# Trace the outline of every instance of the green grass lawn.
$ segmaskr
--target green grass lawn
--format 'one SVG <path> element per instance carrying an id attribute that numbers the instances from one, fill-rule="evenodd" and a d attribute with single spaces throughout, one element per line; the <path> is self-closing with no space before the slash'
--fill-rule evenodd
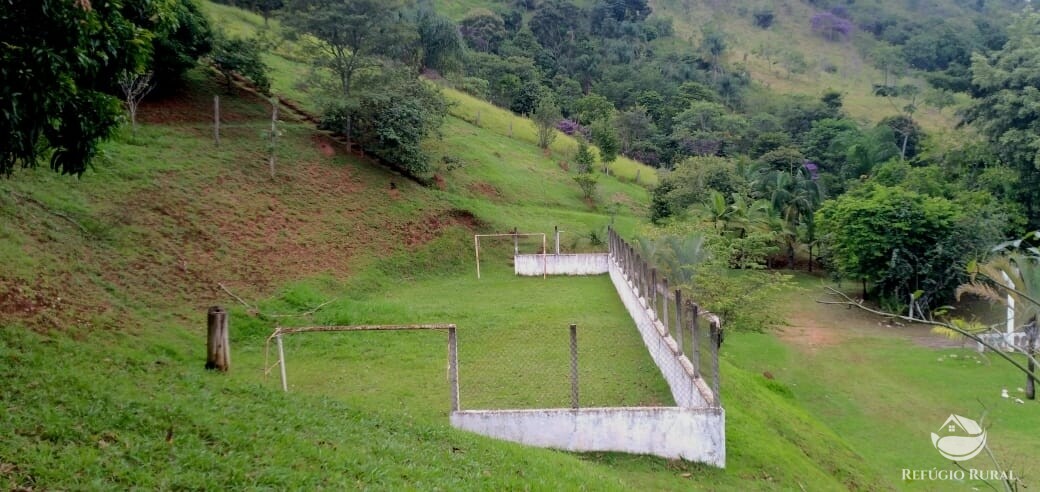
<path id="1" fill-rule="evenodd" d="M 779 304 L 793 326 L 785 327 L 783 335 L 737 333 L 727 337 L 725 355 L 730 361 L 739 360 L 743 368 L 756 373 L 769 372 L 801 404 L 855 448 L 879 476 L 904 488 L 943 490 L 986 486 L 979 483 L 901 483 L 901 469 L 955 469 L 932 446 L 929 433 L 937 431 L 951 413 L 976 419 L 985 414 L 990 448 L 1006 469 L 1011 469 L 1028 485 L 1040 480 L 1033 465 L 1040 449 L 1040 438 L 1034 430 L 1040 426 L 1040 413 L 1036 402 L 1014 403 L 1014 398 L 1025 398 L 1017 389 L 1024 386 L 1024 376 L 1001 359 L 956 346 L 942 348 L 943 340 L 921 326 L 889 327 L 879 325 L 878 318 L 840 306 L 817 305 L 812 298 L 822 296 L 822 282 L 807 276 L 797 276 L 802 290 L 784 296 Z M 991 469 L 995 468 L 983 455 L 965 463 L 966 468 Z M 1008 400 L 999 396 L 1005 387 L 1012 394 Z"/>
<path id="2" fill-rule="evenodd" d="M 487 243 L 480 281 L 474 277 L 472 234 L 513 228 L 539 233 L 562 227 L 565 250 L 602 250 L 603 229 L 611 223 L 628 236 L 642 228 L 647 191 L 628 180 L 603 176 L 598 200 L 587 204 L 559 164 L 563 149 L 546 156 L 529 141 L 503 133 L 482 114 L 482 127 L 453 118 L 443 140 L 430 142 L 432 152 L 460 157 L 464 166 L 443 174 L 443 189 L 422 187 L 347 151 L 306 125 L 286 120 L 275 179 L 268 177 L 262 132 L 269 116 L 267 102 L 241 93 L 222 95 L 225 132 L 219 147 L 212 145 L 209 106 L 222 87 L 206 72 L 195 71 L 188 91 L 170 100 L 142 104 L 138 137 L 121 136 L 103 146 L 104 158 L 79 180 L 42 170 L 22 171 L 0 184 L 0 378 L 5 381 L 0 403 L 0 488 L 76 489 L 273 488 L 477 489 L 802 490 L 882 489 L 900 485 L 892 467 L 920 458 L 922 467 L 941 466 L 924 446 L 937 414 L 977 410 L 976 395 L 991 408 L 993 447 L 1006 459 L 1028 463 L 1038 442 L 1023 429 L 1036 428 L 1034 405 L 1006 406 L 994 384 L 1018 385 L 998 363 L 971 365 L 940 352 L 867 336 L 825 352 L 803 352 L 768 335 L 730 333 L 723 349 L 722 394 L 727 414 L 727 469 L 612 453 L 572 454 L 517 446 L 455 431 L 447 423 L 446 345 L 443 333 L 305 334 L 286 340 L 291 393 L 282 394 L 275 374 L 264 378 L 264 341 L 276 322 L 255 315 L 219 288 L 226 287 L 264 313 L 297 314 L 332 299 L 310 318 L 281 318 L 282 324 L 452 322 L 459 325 L 462 407 L 563 406 L 567 401 L 567 324 L 578 323 L 583 405 L 671 404 L 668 392 L 606 278 L 515 279 L 509 272 L 510 243 Z M 217 303 L 232 307 L 233 371 L 226 377 L 202 371 L 204 309 Z M 922 439 L 892 451 L 887 444 L 907 436 Z M 971 383 L 946 391 L 948 376 Z M 816 307 L 803 298 L 790 298 L 790 306 Z M 873 384 L 850 384 L 865 372 Z M 209 12 L 235 12 L 207 3 Z"/>
<path id="3" fill-rule="evenodd" d="M 562 408 L 570 405 L 568 324 L 575 323 L 579 326 L 579 372 L 582 406 L 669 406 L 675 404 L 607 276 L 538 278 L 516 278 L 499 253 L 484 261 L 481 280 L 476 278 L 474 265 L 459 265 L 461 272 L 403 283 L 359 302 L 348 298 L 331 303 L 310 320 L 285 320 L 293 323 L 342 324 L 453 323 L 458 326 L 461 401 L 465 409 L 521 408 Z M 356 407 L 377 411 L 398 410 L 444 424 L 448 408 L 448 387 L 445 381 L 446 335 L 442 332 L 318 333 L 300 334 L 285 338 L 291 390 L 334 396 Z M 263 355 L 259 327 L 250 326 L 236 356 L 243 377 L 255 379 L 261 374 Z M 323 303 L 318 291 L 301 286 L 284 294 L 305 305 Z M 277 377 L 271 378 L 271 388 L 280 384 Z M 284 298 L 271 300 L 276 305 L 284 305 Z"/>

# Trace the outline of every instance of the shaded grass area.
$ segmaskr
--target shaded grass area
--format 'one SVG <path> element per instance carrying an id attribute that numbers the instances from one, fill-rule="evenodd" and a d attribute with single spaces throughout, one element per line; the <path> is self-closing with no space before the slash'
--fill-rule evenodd
<path id="1" fill-rule="evenodd" d="M 1015 403 L 1014 398 L 1025 398 L 1018 389 L 1024 385 L 1024 376 L 1002 360 L 959 347 L 938 348 L 922 345 L 921 330 L 913 326 L 889 328 L 880 325 L 874 317 L 851 314 L 845 307 L 816 305 L 812 297 L 822 290 L 820 281 L 800 274 L 797 278 L 804 290 L 795 295 L 784 296 L 778 306 L 798 320 L 784 331 L 790 333 L 808 327 L 829 332 L 811 344 L 804 338 L 778 340 L 774 335 L 738 333 L 727 338 L 727 356 L 741 361 L 742 366 L 754 373 L 769 372 L 777 379 L 770 381 L 853 446 L 870 465 L 873 472 L 900 487 L 931 490 L 955 488 L 988 488 L 982 482 L 902 482 L 901 469 L 956 470 L 951 462 L 941 457 L 931 444 L 930 433 L 937 432 L 950 413 L 978 420 L 985 414 L 984 425 L 988 425 L 988 444 L 1005 469 L 1010 469 L 1028 485 L 1040 479 L 1033 465 L 1040 449 L 1040 439 L 1033 430 L 1040 424 L 1037 402 Z M 984 455 L 964 463 L 966 467 L 987 470 L 996 468 Z M 1011 398 L 1001 398 L 1001 390 L 1007 388 Z"/>

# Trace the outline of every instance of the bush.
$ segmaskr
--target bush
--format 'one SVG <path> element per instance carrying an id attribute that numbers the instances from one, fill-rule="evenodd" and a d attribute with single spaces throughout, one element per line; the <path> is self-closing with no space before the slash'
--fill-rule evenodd
<path id="1" fill-rule="evenodd" d="M 336 99 L 326 104 L 321 124 L 322 128 L 346 134 L 356 141 L 367 151 L 406 173 L 416 177 L 426 178 L 430 171 L 429 159 L 421 149 L 421 141 L 438 129 L 447 113 L 448 104 L 434 86 L 418 79 L 407 69 L 386 69 L 378 74 L 366 74 L 360 78 L 350 100 Z"/>
<path id="2" fill-rule="evenodd" d="M 763 29 L 768 29 L 773 23 L 775 19 L 775 15 L 772 9 L 762 9 L 754 12 L 753 15 L 755 25 Z"/>

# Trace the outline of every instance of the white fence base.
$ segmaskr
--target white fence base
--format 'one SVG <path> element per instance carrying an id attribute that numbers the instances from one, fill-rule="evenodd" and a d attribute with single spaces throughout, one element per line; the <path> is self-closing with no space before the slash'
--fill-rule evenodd
<path id="1" fill-rule="evenodd" d="M 523 276 L 564 275 L 595 275 L 608 273 L 609 254 L 605 253 L 595 253 L 591 254 L 548 254 L 544 255 L 534 254 L 518 255 L 514 256 L 514 270 L 516 275 Z"/>
<path id="2" fill-rule="evenodd" d="M 1010 333 L 990 333 L 979 335 L 979 337 L 992 345 L 1001 351 L 1010 352 L 1015 352 L 1021 350 L 1028 350 L 1029 340 L 1027 333 L 1019 331 Z M 977 351 L 981 353 L 988 349 L 983 345 L 977 342 Z M 1040 343 L 1038 343 L 1034 350 L 1040 349 Z"/>
<path id="3" fill-rule="evenodd" d="M 665 458 L 700 462 L 719 467 L 725 467 L 725 414 L 722 408 L 698 408 L 655 407 L 639 408 L 618 407 L 611 408 L 460 411 L 450 414 L 451 424 L 455 427 L 487 436 L 528 445 L 577 452 L 610 451 L 652 455 Z"/>

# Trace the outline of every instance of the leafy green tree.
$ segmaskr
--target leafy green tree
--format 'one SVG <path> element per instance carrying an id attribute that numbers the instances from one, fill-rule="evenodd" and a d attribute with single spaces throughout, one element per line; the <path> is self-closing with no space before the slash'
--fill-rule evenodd
<path id="1" fill-rule="evenodd" d="M 644 142 L 657 132 L 654 124 L 644 108 L 637 106 L 627 111 L 620 112 L 614 122 L 617 129 L 621 146 L 621 152 L 626 155 L 630 155 L 634 150 L 642 146 Z"/>
<path id="2" fill-rule="evenodd" d="M 987 249 L 995 241 L 993 228 L 984 225 L 986 212 L 969 202 L 961 201 L 956 202 L 940 197 L 930 197 L 898 187 L 869 185 L 823 203 L 816 216 L 820 231 L 824 234 L 829 260 L 844 278 L 862 279 L 865 295 L 867 283 L 872 283 L 882 300 L 893 306 L 905 305 L 912 293 L 923 307 L 948 300 L 956 286 L 965 280 L 960 266 Z"/>
<path id="3" fill-rule="evenodd" d="M 918 147 L 924 137 L 923 129 L 908 115 L 902 115 L 885 117 L 877 124 L 887 126 L 891 128 L 896 138 L 896 142 L 900 149 L 900 158 L 904 160 L 916 157 L 919 151 Z"/>
<path id="4" fill-rule="evenodd" d="M 1021 184 L 1017 198 L 1025 207 L 1031 229 L 1040 226 L 1040 194 L 1035 191 L 1040 188 L 1040 90 L 1040 48 L 1040 13 L 1029 13 L 1018 16 L 1009 29 L 1009 39 L 1003 49 L 988 57 L 978 54 L 972 57 L 971 71 L 976 99 L 964 114 L 965 121 L 974 125 L 990 140 L 1001 158 L 1021 173 Z"/>
<path id="5" fill-rule="evenodd" d="M 883 125 L 879 125 L 872 129 L 861 134 L 853 133 L 844 133 L 838 138 L 832 141 L 832 149 L 844 149 L 844 162 L 839 173 L 846 179 L 856 179 L 869 175 L 877 165 L 899 155 L 899 149 L 896 145 L 894 135 L 890 127 Z"/>
<path id="6" fill-rule="evenodd" d="M 584 125 L 589 125 L 596 121 L 605 121 L 610 119 L 615 112 L 615 107 L 608 99 L 593 92 L 582 97 L 575 102 L 574 109 L 577 116 L 577 121 Z"/>
<path id="7" fill-rule="evenodd" d="M 151 7 L 143 0 L 135 0 L 127 3 L 142 5 L 133 9 L 130 18 L 132 22 L 152 32 L 152 55 L 148 70 L 152 72 L 157 91 L 161 93 L 169 93 L 183 84 L 183 74 L 197 65 L 199 59 L 208 54 L 212 48 L 213 34 L 210 25 L 194 0 L 178 0 L 163 2 L 151 2 Z"/>
<path id="8" fill-rule="evenodd" d="M 502 17 L 487 9 L 479 8 L 468 12 L 459 24 L 459 31 L 468 46 L 472 49 L 483 52 L 497 53 L 501 44 L 509 35 Z"/>
<path id="9" fill-rule="evenodd" d="M 460 36 L 458 27 L 448 18 L 438 14 L 431 8 L 420 8 L 416 14 L 416 22 L 418 37 L 422 52 L 422 67 L 433 69 L 443 72 L 455 70 L 461 67 L 464 50 L 464 44 Z"/>
<path id="10" fill-rule="evenodd" d="M 402 21 L 405 0 L 291 0 L 285 20 L 286 24 L 297 32 L 313 36 L 318 42 L 316 47 L 320 57 L 319 61 L 333 71 L 338 78 L 342 95 L 350 97 L 354 78 L 361 69 L 379 67 L 378 58 L 402 61 L 416 61 L 415 41 L 418 37 L 415 26 Z"/>
<path id="11" fill-rule="evenodd" d="M 82 174 L 98 150 L 98 143 L 109 136 L 122 119 L 121 101 L 105 92 L 115 86 L 119 73 L 145 73 L 151 53 L 153 33 L 132 22 L 133 8 L 138 7 L 155 15 L 164 14 L 157 5 L 111 2 L 18 2 L 5 2 L 0 11 L 0 94 L 0 174 L 9 176 L 16 166 L 32 167 L 48 157 L 51 168 L 64 174 Z"/>
<path id="12" fill-rule="evenodd" d="M 527 24 L 542 46 L 559 55 L 573 39 L 577 35 L 582 31 L 582 26 L 585 16 L 581 8 L 566 0 L 544 0 L 539 6 Z"/>
<path id="13" fill-rule="evenodd" d="M 747 127 L 747 121 L 739 115 L 732 114 L 721 104 L 709 102 L 694 102 L 684 111 L 675 116 L 673 123 L 671 139 L 684 155 L 732 155 L 740 151 L 742 140 Z"/>
<path id="14" fill-rule="evenodd" d="M 261 91 L 266 92 L 270 89 L 270 81 L 268 77 L 268 68 L 262 59 L 261 44 L 254 39 L 248 39 L 229 37 L 217 35 L 211 55 L 214 66 L 225 76 L 226 90 L 230 94 L 233 87 L 233 74 L 239 74 L 247 78 Z"/>
<path id="15" fill-rule="evenodd" d="M 801 149 L 807 158 L 820 165 L 823 170 L 829 172 L 838 172 L 845 158 L 847 148 L 842 145 L 834 145 L 837 141 L 848 142 L 857 141 L 860 131 L 855 122 L 847 119 L 823 119 L 812 123 L 811 129 L 807 132 L 802 142 Z"/>
<path id="16" fill-rule="evenodd" d="M 791 147 L 782 147 L 762 155 L 758 160 L 767 168 L 776 171 L 780 171 L 792 175 L 802 168 L 805 158 L 798 149 Z"/>
<path id="17" fill-rule="evenodd" d="M 710 65 L 712 75 L 714 81 L 722 72 L 722 59 L 727 48 L 726 34 L 717 26 L 712 24 L 707 24 L 702 29 L 702 35 L 699 49 L 701 50 L 703 59 Z"/>
<path id="18" fill-rule="evenodd" d="M 544 97 L 538 104 L 532 116 L 535 124 L 537 132 L 538 146 L 543 149 L 548 149 L 557 136 L 556 125 L 562 117 L 559 109 L 550 97 Z"/>
<path id="19" fill-rule="evenodd" d="M 590 126 L 592 141 L 599 149 L 601 159 L 605 165 L 614 162 L 617 158 L 620 147 L 620 142 L 616 132 L 615 128 L 610 119 L 604 119 L 593 122 Z"/>
<path id="20" fill-rule="evenodd" d="M 598 180 L 598 174 L 591 172 L 581 172 L 571 178 L 577 183 L 583 194 L 583 197 L 587 200 L 591 199 L 594 195 Z"/>
<path id="21" fill-rule="evenodd" d="M 411 70 L 398 68 L 360 74 L 353 96 L 349 99 L 341 98 L 331 100 L 323 114 L 321 124 L 322 128 L 342 133 L 350 133 L 363 148 L 389 164 L 411 175 L 422 178 L 428 174 L 430 169 L 428 159 L 421 149 L 421 142 L 431 135 L 440 127 L 447 112 L 447 103 L 436 87 L 415 77 Z"/>
<path id="22" fill-rule="evenodd" d="M 692 205 L 706 201 L 713 191 L 724 197 L 738 193 L 743 194 L 748 191 L 747 181 L 738 171 L 736 163 L 730 159 L 712 156 L 697 157 L 688 157 L 676 165 L 672 171 L 661 175 L 658 186 L 652 191 L 652 212 L 651 219 L 656 222 L 667 217 L 682 213 Z"/>
<path id="23" fill-rule="evenodd" d="M 580 173 L 587 173 L 592 172 L 595 165 L 595 158 L 588 145 L 582 138 L 578 138 L 578 149 L 574 158 L 577 170 Z"/>
<path id="24" fill-rule="evenodd" d="M 823 193 L 818 182 L 807 168 L 799 164 L 797 168 L 787 171 L 773 171 L 762 183 L 763 194 L 768 199 L 784 223 L 779 229 L 785 233 L 789 267 L 795 264 L 795 250 L 801 238 L 798 231 L 804 228 L 804 240 L 810 255 L 810 272 L 812 267 L 812 248 L 816 239 L 816 228 L 815 213 L 823 201 Z"/>

